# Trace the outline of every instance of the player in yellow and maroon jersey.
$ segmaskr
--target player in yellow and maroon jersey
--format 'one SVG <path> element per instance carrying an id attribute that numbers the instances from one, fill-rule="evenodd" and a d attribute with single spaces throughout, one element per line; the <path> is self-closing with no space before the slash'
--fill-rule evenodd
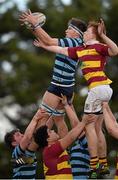
<path id="1" fill-rule="evenodd" d="M 73 179 L 72 174 L 71 167 L 69 163 L 69 156 L 66 151 L 66 148 L 70 146 L 82 132 L 84 129 L 86 122 L 86 120 L 81 122 L 79 122 L 75 113 L 69 104 L 68 103 L 64 105 L 69 118 L 77 119 L 77 123 L 76 127 L 75 127 L 62 138 L 60 138 L 58 134 L 53 130 L 48 129 L 48 128 L 46 125 L 42 126 L 38 129 L 34 135 L 34 139 L 37 144 L 38 144 L 39 148 L 43 148 L 43 154 L 44 170 L 45 178 L 48 179 L 69 179 Z"/>
<path id="2" fill-rule="evenodd" d="M 61 179 L 73 179 L 72 176 L 71 165 L 69 163 L 69 156 L 67 152 L 63 150 L 63 149 L 59 141 L 55 142 L 57 143 L 52 144 L 52 145 L 45 148 L 43 154 L 44 169 L 44 173 L 46 177 L 46 179 L 58 179 L 56 178 Z"/>
<path id="3" fill-rule="evenodd" d="M 80 47 L 70 48 L 65 47 L 65 48 L 57 46 L 45 46 L 42 41 L 36 40 L 34 41 L 34 45 L 40 47 L 41 47 L 49 51 L 65 55 L 70 57 L 71 58 L 79 59 L 82 63 L 81 69 L 86 80 L 89 88 L 88 96 L 85 103 L 84 112 L 84 118 L 88 119 L 88 115 L 90 114 L 95 117 L 95 121 L 89 121 L 87 125 L 86 126 L 86 134 L 88 141 L 88 145 L 91 158 L 90 165 L 91 169 L 90 178 L 96 178 L 97 176 L 97 165 L 100 159 L 100 163 L 103 164 L 107 172 L 107 163 L 105 151 L 102 149 L 105 148 L 106 150 L 106 144 L 104 148 L 102 145 L 105 141 L 105 139 L 101 129 L 103 120 L 102 109 L 102 101 L 109 101 L 112 95 L 112 90 L 109 85 L 112 81 L 108 79 L 104 72 L 104 68 L 106 63 L 106 57 L 109 56 L 114 56 L 118 54 L 118 48 L 116 44 L 110 39 L 108 38 L 104 32 L 104 23 L 102 19 L 101 19 L 99 23 L 94 22 L 90 22 L 88 26 L 87 30 L 84 34 L 84 39 L 85 45 Z M 100 42 L 101 39 L 105 44 L 101 43 Z"/>
<path id="4" fill-rule="evenodd" d="M 105 44 L 100 44 L 99 41 L 95 40 L 92 42 L 95 44 L 92 44 L 92 43 L 85 46 L 73 48 L 68 48 L 69 56 L 74 58 L 75 59 L 79 58 L 79 59 L 81 62 L 81 68 L 84 76 L 87 82 L 89 90 L 97 86 L 103 85 L 107 85 L 112 83 L 112 81 L 106 76 L 104 72 L 104 68 L 106 63 L 106 57 L 109 56 L 108 51 L 108 46 L 104 45 Z M 87 112 L 87 109 L 86 110 Z"/>

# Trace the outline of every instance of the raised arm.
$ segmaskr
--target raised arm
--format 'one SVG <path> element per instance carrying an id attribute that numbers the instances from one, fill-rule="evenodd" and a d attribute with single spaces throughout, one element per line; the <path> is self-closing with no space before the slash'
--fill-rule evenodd
<path id="1" fill-rule="evenodd" d="M 72 98 L 70 103 L 71 105 L 68 104 L 66 96 L 62 95 L 61 101 L 62 99 L 62 104 L 64 105 L 67 115 L 70 121 L 71 127 L 74 128 L 77 124 L 78 126 L 79 121 L 80 122 L 75 111 L 73 106 L 72 103 L 74 96 Z"/>
<path id="2" fill-rule="evenodd" d="M 74 142 L 74 139 L 75 141 L 77 137 L 78 138 L 83 131 L 86 123 L 86 122 L 85 118 L 81 123 L 79 120 L 76 114 L 71 105 L 68 104 L 66 96 L 62 95 L 61 94 L 62 98 L 59 98 L 62 100 L 62 104 L 64 105 L 66 112 L 70 120 L 70 122 L 73 128 L 72 129 L 64 138 L 60 139 L 60 141 L 61 145 L 64 150 Z"/>
<path id="3" fill-rule="evenodd" d="M 78 123 L 78 125 L 74 128 L 63 138 L 59 140 L 61 144 L 61 145 L 64 150 L 71 145 L 82 132 L 84 129 L 85 125 L 85 121 L 81 121 L 83 122 Z"/>
<path id="4" fill-rule="evenodd" d="M 33 133 L 34 134 L 37 128 L 39 128 L 41 126 L 46 124 L 47 125 L 49 129 L 51 129 L 53 125 L 53 121 L 52 116 L 49 116 L 48 113 L 44 113 L 46 114 L 39 120 L 35 129 Z M 31 151 L 37 151 L 37 150 L 39 146 L 35 143 L 34 139 L 33 137 L 30 144 L 29 144 L 27 149 Z"/>
<path id="5" fill-rule="evenodd" d="M 71 127 L 74 128 L 77 124 L 78 126 L 78 122 L 80 122 L 79 118 L 78 118 L 74 108 L 73 105 L 69 106 L 70 105 L 66 105 L 65 108 L 67 114 L 70 121 Z"/>
<path id="6" fill-rule="evenodd" d="M 20 147 L 24 150 L 27 149 L 27 148 L 29 145 L 33 136 L 33 134 L 39 121 L 45 116 L 45 111 L 40 109 L 39 109 L 37 113 L 36 113 L 26 129 L 23 137 L 20 143 Z"/>
<path id="7" fill-rule="evenodd" d="M 107 102 L 103 102 L 103 112 L 105 125 L 109 133 L 114 137 L 118 139 L 118 124 L 109 106 Z"/>
<path id="8" fill-rule="evenodd" d="M 48 46 L 41 41 L 40 39 L 35 39 L 37 40 L 34 40 L 33 44 L 37 47 L 41 47 L 47 50 L 48 51 L 60 54 L 67 56 L 68 56 L 68 47 L 52 46 Z"/>
<path id="9" fill-rule="evenodd" d="M 72 108 L 67 102 L 67 100 L 65 96 L 61 96 L 63 97 L 62 99 L 62 103 L 64 104 L 66 112 L 69 118 L 71 123 L 73 123 L 73 128 L 65 137 L 60 140 L 61 145 L 64 150 L 73 143 L 76 139 L 77 138 L 81 136 L 83 136 L 84 129 L 85 125 L 91 122 L 95 121 L 95 116 L 89 115 L 88 116 L 87 120 L 86 117 L 83 117 L 82 122 L 80 122 L 75 112 L 75 110 L 74 112 Z"/>
<path id="10" fill-rule="evenodd" d="M 109 46 L 108 50 L 109 56 L 113 56 L 118 55 L 118 46 L 107 36 L 106 35 L 104 32 L 104 26 L 105 28 L 104 22 L 101 18 L 100 21 L 98 28 L 98 32 L 100 37 L 101 37 L 105 44 L 107 44 L 108 48 Z"/>
<path id="11" fill-rule="evenodd" d="M 30 23 L 32 26 L 33 28 L 34 26 L 32 33 L 44 43 L 50 46 L 51 45 L 58 45 L 58 40 L 57 38 L 53 38 L 45 31 L 40 26 L 36 26 L 37 24 L 37 17 L 35 16 L 33 16 L 32 12 L 29 10 L 23 13 L 19 16 L 19 20 L 22 24 L 20 25 L 24 25 L 24 21 L 25 23 L 26 21 Z"/>

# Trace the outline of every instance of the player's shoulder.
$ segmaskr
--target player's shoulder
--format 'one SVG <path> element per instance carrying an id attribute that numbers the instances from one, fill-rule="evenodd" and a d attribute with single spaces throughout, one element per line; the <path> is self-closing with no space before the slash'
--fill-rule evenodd
<path id="1" fill-rule="evenodd" d="M 14 149 L 13 148 L 12 155 L 20 154 L 18 155 L 23 154 L 26 152 L 19 146 L 21 145 L 17 145 Z"/>
<path id="2" fill-rule="evenodd" d="M 59 45 L 65 47 L 75 47 L 83 44 L 83 40 L 80 38 L 70 38 L 64 37 L 66 38 L 59 39 Z"/>
<path id="3" fill-rule="evenodd" d="M 72 42 L 75 41 L 76 42 L 83 43 L 83 40 L 80 38 L 65 38 L 67 37 L 63 38 L 63 40 L 65 40 L 69 42 L 71 42 L 72 40 Z"/>
<path id="4" fill-rule="evenodd" d="M 94 44 L 94 46 L 102 47 L 106 47 L 108 45 L 101 42 L 98 43 Z"/>
<path id="5" fill-rule="evenodd" d="M 108 51 L 108 46 L 105 44 L 100 42 L 100 43 L 94 45 L 93 48 L 97 49 L 95 50 L 99 52 Z"/>

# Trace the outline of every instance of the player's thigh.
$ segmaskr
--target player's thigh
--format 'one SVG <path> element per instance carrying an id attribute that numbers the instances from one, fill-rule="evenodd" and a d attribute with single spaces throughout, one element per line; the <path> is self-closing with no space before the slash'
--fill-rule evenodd
<path id="1" fill-rule="evenodd" d="M 101 100 L 101 102 L 106 101 L 110 101 L 110 100 L 112 96 L 113 92 L 112 88 L 108 85 L 102 85 L 100 86 L 99 86 L 94 89 L 92 89 L 96 92 L 97 98 Z"/>
<path id="2" fill-rule="evenodd" d="M 90 127 L 91 126 L 95 126 L 95 124 L 97 120 L 97 115 L 93 114 L 84 114 L 82 118 L 82 121 L 86 121 L 86 127 L 90 125 Z M 89 124 L 93 124 L 91 125 Z"/>
<path id="3" fill-rule="evenodd" d="M 96 132 L 98 132 L 98 134 L 100 130 L 101 131 L 102 130 L 103 122 L 103 114 L 99 114 L 101 115 L 98 115 L 98 118 L 95 124 Z"/>
<path id="4" fill-rule="evenodd" d="M 91 90 L 88 94 L 88 95 L 85 102 L 84 111 L 86 113 L 93 113 L 97 112 L 101 110 L 101 100 L 99 100 L 95 92 Z"/>
<path id="5" fill-rule="evenodd" d="M 102 110 L 102 102 L 105 101 L 109 101 L 111 98 L 113 92 L 109 85 L 102 85 L 91 89 L 88 94 L 87 98 L 85 102 L 84 112 L 93 113 L 98 112 Z"/>
<path id="6" fill-rule="evenodd" d="M 61 100 L 56 108 L 56 111 L 64 114 L 61 115 L 61 114 L 57 116 L 53 116 L 53 120 L 57 122 L 57 121 L 62 122 L 60 121 L 64 121 L 64 119 L 65 111 L 64 106 L 61 102 Z"/>
<path id="7" fill-rule="evenodd" d="M 49 106 L 53 108 L 57 108 L 57 107 L 60 102 L 60 101 L 59 97 L 54 94 L 50 93 L 51 92 L 46 91 L 43 97 L 42 102 Z"/>

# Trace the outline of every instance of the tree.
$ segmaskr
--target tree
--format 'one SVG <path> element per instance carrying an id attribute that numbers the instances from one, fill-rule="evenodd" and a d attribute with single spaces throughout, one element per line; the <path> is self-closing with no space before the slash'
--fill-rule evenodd
<path id="1" fill-rule="evenodd" d="M 0 3 L 0 14 L 1 12 L 0 21 L 0 85 L 0 110 L 11 123 L 16 126 L 24 130 L 27 124 L 31 119 L 33 115 L 36 111 L 41 100 L 43 94 L 47 88 L 49 84 L 51 76 L 52 71 L 53 61 L 54 55 L 48 53 L 43 50 L 33 47 L 32 42 L 34 37 L 29 30 L 24 27 L 21 27 L 18 21 L 19 9 L 17 4 L 7 8 L 9 1 L 3 1 L 3 3 Z M 78 17 L 82 19 L 87 21 L 93 19 L 98 20 L 100 16 L 104 18 L 107 26 L 107 31 L 112 39 L 118 42 L 117 31 L 118 33 L 118 28 L 116 24 L 118 17 L 117 13 L 118 9 L 118 4 L 117 0 L 112 1 L 108 0 L 105 1 L 101 0 L 94 0 L 91 4 L 91 0 L 85 1 L 87 0 L 72 0 L 71 4 L 66 5 L 60 0 L 44 0 L 46 1 L 38 0 L 29 0 L 26 5 L 27 5 L 27 9 L 30 9 L 34 12 L 41 12 L 45 14 L 47 18 L 44 28 L 52 37 L 63 37 L 65 29 L 67 28 L 67 24 L 68 20 L 72 17 Z M 107 69 L 108 74 L 114 82 L 112 86 L 114 90 L 114 93 L 111 105 L 112 105 L 112 109 L 117 115 L 117 103 L 118 97 L 117 92 L 118 70 L 117 65 L 118 61 L 116 59 L 110 60 Z M 81 96 L 80 92 L 80 88 L 86 87 L 85 82 L 79 74 L 79 84 L 82 84 L 77 89 L 74 102 L 76 109 L 77 114 L 80 116 L 83 111 L 85 97 Z M 10 107 L 13 105 L 18 105 L 19 109 L 16 118 L 11 117 L 8 113 L 3 111 L 4 106 Z M 3 159 L 0 155 L 1 162 L 0 171 L 4 173 L 0 178 L 10 178 L 11 177 L 10 173 L 7 177 L 4 176 L 5 172 L 6 172 L 5 167 L 10 165 L 3 163 Z M 2 153 L 9 159 L 9 154 L 6 155 L 7 152 L 4 153 L 4 148 L 2 144 L 0 148 Z M 110 147 L 112 147 L 112 141 L 110 141 Z"/>

